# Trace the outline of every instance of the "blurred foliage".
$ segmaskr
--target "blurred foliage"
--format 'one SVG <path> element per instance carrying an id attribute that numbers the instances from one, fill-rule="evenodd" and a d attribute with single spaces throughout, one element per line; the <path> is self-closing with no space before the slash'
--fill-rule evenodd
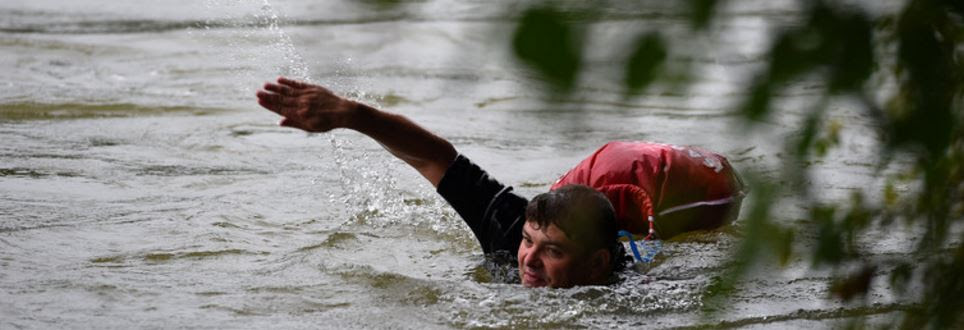
<path id="1" fill-rule="evenodd" d="M 647 86 L 657 78 L 659 74 L 659 70 L 667 56 L 667 48 L 665 43 L 660 35 L 656 33 L 648 33 L 640 36 L 639 40 L 634 50 L 627 63 L 625 84 L 630 94 L 635 94 Z"/>
<path id="2" fill-rule="evenodd" d="M 689 3 L 691 11 L 690 16 L 693 26 L 697 29 L 705 29 L 709 24 L 710 20 L 713 16 L 718 0 L 689 0 Z"/>
<path id="3" fill-rule="evenodd" d="M 960 243 L 964 238 L 948 239 L 956 223 L 959 228 L 964 217 L 964 133 L 961 128 L 964 99 L 964 0 L 906 0 L 893 14 L 869 14 L 863 7 L 824 0 L 798 0 L 802 21 L 775 33 L 761 68 L 745 87 L 745 97 L 734 110 L 748 127 L 756 127 L 770 116 L 780 116 L 775 105 L 785 90 L 803 81 L 819 81 L 814 104 L 804 109 L 799 131 L 787 144 L 782 165 L 767 176 L 746 173 L 753 190 L 741 217 L 744 239 L 734 253 L 727 273 L 714 279 L 706 291 L 707 301 L 724 299 L 755 264 L 770 262 L 785 264 L 794 257 L 808 258 L 815 269 L 830 269 L 834 277 L 829 284 L 832 299 L 862 302 L 875 283 L 888 284 L 899 298 L 910 288 L 923 288 L 905 304 L 902 327 L 950 328 L 964 326 L 964 247 Z M 538 73 L 557 94 L 574 93 L 583 69 L 583 23 L 572 19 L 580 13 L 565 12 L 553 1 L 538 2 L 521 13 L 511 45 L 520 64 Z M 882 193 L 854 192 L 850 199 L 828 203 L 817 198 L 822 192 L 810 183 L 811 165 L 840 145 L 841 122 L 829 119 L 834 101 L 854 102 L 878 128 L 879 158 L 871 160 L 884 187 Z M 636 97 L 649 86 L 668 79 L 663 72 L 676 47 L 686 47 L 689 40 L 666 40 L 660 30 L 640 32 L 634 42 L 615 46 L 626 50 L 624 85 L 627 97 Z M 861 235 L 878 228 L 896 228 L 890 233 L 899 234 L 902 228 L 923 233 L 913 254 L 921 259 L 886 263 L 862 259 Z M 773 204 L 791 200 L 809 211 L 805 226 L 816 229 L 815 239 L 800 242 L 808 248 L 794 250 L 794 241 L 802 239 L 793 225 L 774 220 Z M 684 8 L 694 34 L 707 33 L 727 0 L 689 0 Z M 881 274 L 890 274 L 889 279 L 875 280 Z"/>
<path id="4" fill-rule="evenodd" d="M 582 41 L 577 33 L 578 28 L 566 22 L 565 18 L 561 12 L 551 7 L 536 7 L 526 10 L 519 20 L 519 25 L 512 40 L 512 44 L 516 57 L 540 73 L 561 92 L 568 92 L 577 80 L 577 75 L 580 70 L 582 53 L 581 48 Z"/>

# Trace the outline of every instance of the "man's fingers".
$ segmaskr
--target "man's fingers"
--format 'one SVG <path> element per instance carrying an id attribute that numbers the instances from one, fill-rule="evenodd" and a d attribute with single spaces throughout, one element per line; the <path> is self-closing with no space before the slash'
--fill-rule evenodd
<path id="1" fill-rule="evenodd" d="M 264 91 L 258 91 L 257 96 L 259 101 L 263 101 L 272 104 L 281 104 L 281 101 L 284 96 L 280 95 L 281 94 L 272 93 Z"/>
<path id="2" fill-rule="evenodd" d="M 259 91 L 257 95 L 259 100 L 263 100 L 267 101 L 271 103 L 275 103 L 287 106 L 296 106 L 300 104 L 298 96 L 288 96 L 278 93 L 267 92 L 263 91 Z"/>
<path id="3" fill-rule="evenodd" d="M 318 90 L 326 91 L 321 87 L 285 78 L 278 78 L 278 84 L 272 83 L 266 83 L 263 88 L 264 90 L 257 91 L 258 102 L 261 106 L 283 117 L 278 123 L 280 126 L 296 128 L 308 131 L 305 120 L 310 109 L 309 98 L 311 98 L 312 93 Z"/>
<path id="4" fill-rule="evenodd" d="M 282 95 L 263 91 L 259 91 L 257 94 L 258 99 L 258 103 L 267 109 L 280 115 L 288 117 L 295 111 L 298 103 L 298 99 L 291 97 L 286 97 Z"/>
<path id="5" fill-rule="evenodd" d="M 291 87 L 280 85 L 270 83 L 266 83 L 264 86 L 265 90 L 277 93 L 282 95 L 289 96 L 293 96 L 297 94 Z"/>
<path id="6" fill-rule="evenodd" d="M 258 101 L 259 105 L 275 113 L 283 116 L 285 115 L 284 110 L 283 110 L 281 105 L 259 97 Z"/>
<path id="7" fill-rule="evenodd" d="M 297 89 L 303 89 L 312 86 L 306 83 L 282 77 L 279 77 L 277 81 L 279 82 L 277 83 L 284 85 Z"/>

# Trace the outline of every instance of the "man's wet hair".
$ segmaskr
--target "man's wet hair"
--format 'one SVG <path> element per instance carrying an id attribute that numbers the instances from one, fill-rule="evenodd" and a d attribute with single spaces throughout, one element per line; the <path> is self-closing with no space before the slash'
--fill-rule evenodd
<path id="1" fill-rule="evenodd" d="M 586 248 L 584 252 L 590 253 L 599 249 L 608 249 L 611 256 L 611 265 L 614 271 L 621 269 L 624 262 L 625 251 L 617 236 L 618 227 L 613 206 L 605 195 L 588 186 L 575 184 L 570 184 L 549 192 L 538 195 L 529 202 L 526 209 L 526 221 L 534 223 L 537 229 L 545 228 L 550 225 L 554 225 L 561 229 L 569 239 L 580 244 Z"/>

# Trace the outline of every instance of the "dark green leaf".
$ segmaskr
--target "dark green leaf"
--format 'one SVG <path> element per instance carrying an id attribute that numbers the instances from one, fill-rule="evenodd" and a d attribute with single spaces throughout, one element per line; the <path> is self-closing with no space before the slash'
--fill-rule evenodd
<path id="1" fill-rule="evenodd" d="M 700 30 L 706 28 L 714 14 L 718 0 L 689 0 L 691 10 L 690 19 L 694 29 Z"/>
<path id="2" fill-rule="evenodd" d="M 865 296 L 869 289 L 871 281 L 874 277 L 875 267 L 870 265 L 864 265 L 862 269 L 848 276 L 847 278 L 835 280 L 831 285 L 830 290 L 833 295 L 846 301 L 848 301 L 858 296 Z"/>
<path id="3" fill-rule="evenodd" d="M 514 35 L 512 44 L 516 57 L 524 63 L 538 72 L 554 86 L 565 92 L 573 86 L 580 68 L 581 58 L 581 42 L 574 31 L 574 27 L 567 22 L 559 11 L 549 7 L 537 7 L 526 10 L 523 14 Z"/>
<path id="4" fill-rule="evenodd" d="M 838 13 L 835 20 L 831 22 L 829 29 L 825 29 L 828 39 L 832 38 L 828 46 L 833 48 L 826 51 L 833 57 L 827 60 L 831 68 L 831 75 L 829 85 L 830 92 L 859 91 L 863 84 L 871 74 L 873 68 L 872 25 L 868 18 L 861 14 L 848 12 L 846 13 Z"/>
<path id="5" fill-rule="evenodd" d="M 667 56 L 667 52 L 665 43 L 660 35 L 656 33 L 648 33 L 641 36 L 638 40 L 634 51 L 628 61 L 626 71 L 626 79 L 625 83 L 629 94 L 635 94 L 650 84 L 658 75 L 660 67 L 663 65 Z"/>
<path id="6" fill-rule="evenodd" d="M 770 110 L 769 105 L 771 96 L 770 85 L 767 83 L 758 83 L 753 88 L 740 108 L 740 114 L 750 120 L 762 120 Z"/>

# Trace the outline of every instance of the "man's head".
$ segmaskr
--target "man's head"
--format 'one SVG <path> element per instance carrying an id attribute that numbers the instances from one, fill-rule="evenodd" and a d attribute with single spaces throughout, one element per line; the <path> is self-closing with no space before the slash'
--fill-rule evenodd
<path id="1" fill-rule="evenodd" d="M 605 284 L 608 279 L 618 258 L 617 224 L 614 217 L 614 210 L 608 199 L 601 193 L 587 186 L 579 185 L 568 185 L 537 196 L 530 201 L 526 210 L 526 222 L 523 228 L 523 239 L 518 252 L 519 272 L 523 285 L 530 287 L 570 287 L 576 285 Z"/>

